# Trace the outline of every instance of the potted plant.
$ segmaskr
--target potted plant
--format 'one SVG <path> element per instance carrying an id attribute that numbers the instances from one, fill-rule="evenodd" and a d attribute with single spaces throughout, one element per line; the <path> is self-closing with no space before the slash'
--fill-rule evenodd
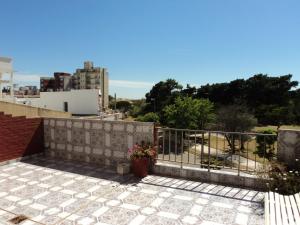
<path id="1" fill-rule="evenodd" d="M 155 147 L 149 144 L 145 144 L 143 141 L 141 144 L 136 144 L 130 149 L 128 151 L 130 157 L 131 163 L 132 172 L 133 172 L 135 176 L 140 177 L 144 177 L 148 175 L 149 168 L 153 165 L 154 165 L 156 158 L 156 151 Z"/>

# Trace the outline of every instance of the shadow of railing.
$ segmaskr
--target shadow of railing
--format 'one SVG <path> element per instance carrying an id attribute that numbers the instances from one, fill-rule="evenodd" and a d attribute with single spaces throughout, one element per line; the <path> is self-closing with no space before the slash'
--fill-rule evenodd
<path id="1" fill-rule="evenodd" d="M 88 163 L 69 161 L 47 157 L 40 156 L 23 160 L 22 162 L 33 165 L 56 170 L 90 177 L 100 179 L 116 182 L 120 185 L 134 186 L 147 185 L 169 188 L 176 190 L 196 193 L 219 197 L 222 197 L 235 200 L 240 200 L 253 203 L 262 203 L 264 198 L 264 193 L 257 191 L 249 190 L 245 189 L 200 182 L 154 175 L 150 175 L 142 179 L 133 176 L 132 174 L 122 175 L 117 174 L 115 170 L 111 167 L 105 166 L 101 167 Z"/>
<path id="2" fill-rule="evenodd" d="M 158 186 L 166 188 L 170 188 L 183 191 L 187 191 L 197 193 L 209 195 L 218 197 L 222 197 L 237 200 L 241 200 L 249 202 L 259 203 L 263 202 L 264 198 L 264 193 L 262 192 L 251 190 L 233 187 L 214 184 L 209 183 L 192 181 L 188 180 L 152 175 L 147 177 L 139 182 L 146 185 L 151 185 Z"/>

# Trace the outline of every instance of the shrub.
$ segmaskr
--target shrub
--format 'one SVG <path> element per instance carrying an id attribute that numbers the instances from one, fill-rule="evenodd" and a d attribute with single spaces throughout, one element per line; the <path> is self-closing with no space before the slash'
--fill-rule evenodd
<path id="1" fill-rule="evenodd" d="M 151 112 L 149 113 L 148 113 L 142 116 L 138 116 L 136 120 L 142 122 L 153 122 L 158 123 L 160 119 L 160 116 L 159 118 L 158 114 Z"/>
<path id="2" fill-rule="evenodd" d="M 259 157 L 263 157 L 269 160 L 270 160 L 274 157 L 275 153 L 275 143 L 277 139 L 277 136 L 271 134 L 277 134 L 276 132 L 270 129 L 268 129 L 260 132 L 258 133 L 265 134 L 270 134 L 269 136 L 265 135 L 258 135 L 256 139 L 257 145 L 256 151 L 254 153 L 258 155 Z"/>
<path id="3" fill-rule="evenodd" d="M 277 163 L 272 163 L 271 170 L 269 174 L 269 183 L 267 183 L 267 187 L 268 186 L 270 191 L 276 192 L 280 194 L 287 195 L 292 195 L 300 192 L 300 175 L 298 170 L 292 170 L 288 171 L 287 167 L 284 165 Z M 299 163 L 297 160 L 296 161 Z"/>

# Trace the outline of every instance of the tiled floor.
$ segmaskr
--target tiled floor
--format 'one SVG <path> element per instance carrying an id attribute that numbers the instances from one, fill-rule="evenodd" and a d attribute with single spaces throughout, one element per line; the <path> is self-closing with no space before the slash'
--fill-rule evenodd
<path id="1" fill-rule="evenodd" d="M 29 161 L 16 163 L 0 167 L 0 224 L 8 224 L 8 220 L 20 214 L 25 215 L 30 218 L 20 224 L 104 224 L 119 225 L 132 224 L 136 225 L 141 224 L 145 225 L 164 224 L 172 225 L 180 224 L 223 225 L 223 224 L 244 225 L 259 225 L 264 224 L 263 215 L 263 193 L 241 189 L 184 180 L 155 176 L 148 176 L 141 181 L 131 176 L 120 176 L 108 169 L 90 166 L 86 164 L 42 158 L 37 158 Z"/>

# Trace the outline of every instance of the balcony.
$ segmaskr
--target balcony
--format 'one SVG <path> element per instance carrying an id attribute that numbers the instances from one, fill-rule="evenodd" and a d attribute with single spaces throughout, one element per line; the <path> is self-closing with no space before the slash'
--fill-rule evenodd
<path id="1" fill-rule="evenodd" d="M 67 118 L 44 118 L 43 123 L 44 137 L 39 139 L 39 148 L 34 149 L 43 153 L 27 157 L 16 159 L 17 155 L 29 151 L 27 144 L 22 151 L 23 143 L 14 140 L 16 133 L 11 133 L 11 145 L 4 145 L 6 149 L 0 156 L 5 158 L 0 167 L 0 224 L 11 224 L 7 222 L 24 218 L 23 224 L 160 224 L 241 225 L 251 225 L 264 224 L 264 207 L 265 183 L 256 175 L 267 173 L 269 166 L 264 155 L 255 159 L 252 146 L 261 142 L 265 149 L 270 137 L 275 138 L 274 134 L 261 137 L 254 133 L 221 132 L 164 128 L 155 128 L 151 123 L 113 121 Z M 129 164 L 127 153 L 128 147 L 143 140 L 155 143 L 157 147 L 157 162 L 153 169 L 153 173 L 142 179 L 137 178 L 130 174 L 121 174 L 116 172 L 116 166 Z M 280 132 L 277 141 L 282 143 L 278 146 L 290 146 L 297 142 L 286 136 L 298 138 L 298 132 L 289 130 Z M 27 131 L 35 132 L 34 126 L 27 126 Z M 16 118 L 20 127 L 24 118 Z M 231 147 L 223 143 L 231 139 Z M 280 152 L 275 142 L 274 146 L 268 145 Z M 3 140 L 8 140 L 10 136 L 6 135 Z M 36 145 L 36 140 L 30 142 Z M 8 118 L 3 116 L 6 123 Z"/>

